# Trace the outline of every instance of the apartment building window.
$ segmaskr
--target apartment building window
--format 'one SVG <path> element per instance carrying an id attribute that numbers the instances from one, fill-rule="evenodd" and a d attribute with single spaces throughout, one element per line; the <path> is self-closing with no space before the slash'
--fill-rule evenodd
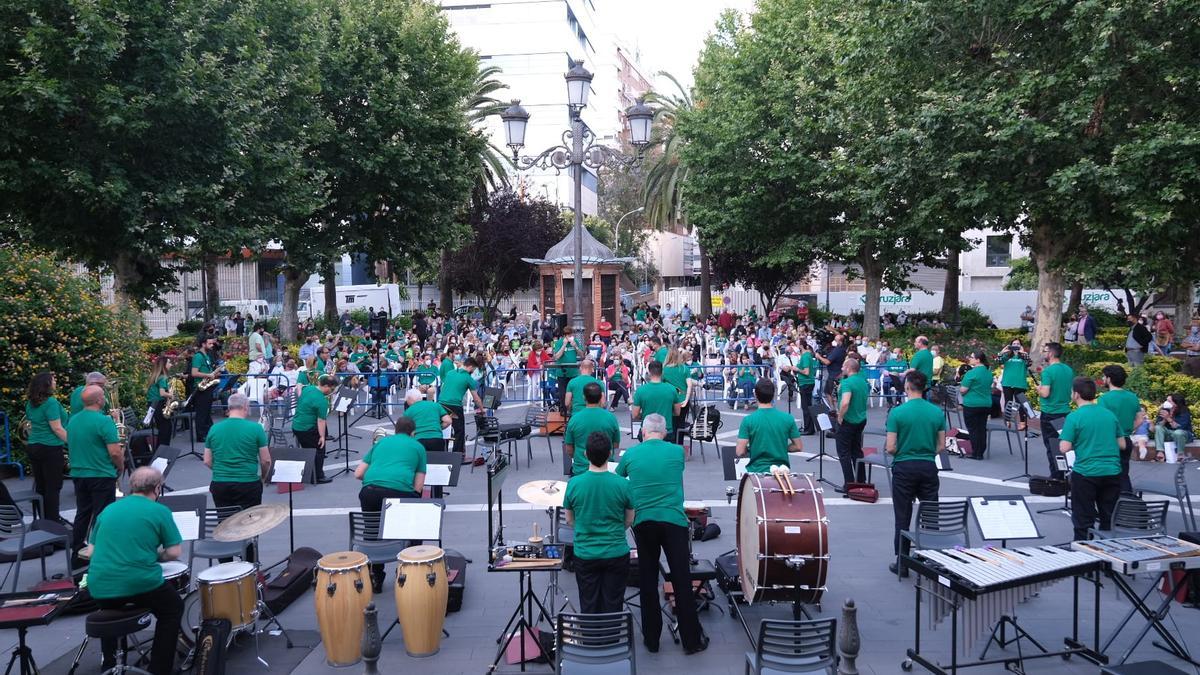
<path id="1" fill-rule="evenodd" d="M 985 242 L 985 255 L 987 267 L 1006 267 L 1010 265 L 1012 236 L 1010 235 L 991 235 L 986 237 Z"/>

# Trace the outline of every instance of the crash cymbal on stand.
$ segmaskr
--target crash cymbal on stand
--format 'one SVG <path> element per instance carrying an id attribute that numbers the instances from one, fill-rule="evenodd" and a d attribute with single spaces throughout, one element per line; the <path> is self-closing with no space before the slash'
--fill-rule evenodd
<path id="1" fill-rule="evenodd" d="M 526 483 L 518 488 L 518 497 L 525 502 L 539 506 L 554 507 L 562 507 L 567 483 L 563 481 L 545 480 L 539 480 Z"/>
<path id="2" fill-rule="evenodd" d="M 261 504 L 238 512 L 228 517 L 213 531 L 212 538 L 217 541 L 229 542 L 240 541 L 258 536 L 276 527 L 287 519 L 289 510 L 286 504 Z"/>

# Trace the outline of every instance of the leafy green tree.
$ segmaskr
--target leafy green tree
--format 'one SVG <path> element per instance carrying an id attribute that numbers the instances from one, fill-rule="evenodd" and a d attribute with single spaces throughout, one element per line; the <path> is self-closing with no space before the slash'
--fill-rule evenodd
<path id="1" fill-rule="evenodd" d="M 1005 280 L 1003 288 L 1007 291 L 1036 290 L 1038 281 L 1037 267 L 1031 258 L 1015 258 L 1010 261 L 1010 272 Z"/>

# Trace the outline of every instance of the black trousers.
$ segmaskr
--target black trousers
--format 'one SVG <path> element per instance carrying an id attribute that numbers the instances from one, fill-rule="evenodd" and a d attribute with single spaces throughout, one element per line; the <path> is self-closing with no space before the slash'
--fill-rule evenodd
<path id="1" fill-rule="evenodd" d="M 940 484 L 937 467 L 933 461 L 912 460 L 893 463 L 892 474 L 893 508 L 895 524 L 894 541 L 894 553 L 899 554 L 908 554 L 910 547 L 910 541 L 901 538 L 900 531 L 911 529 L 914 499 L 924 502 L 937 502 Z"/>
<path id="2" fill-rule="evenodd" d="M 610 404 L 611 408 L 615 409 L 623 398 L 626 404 L 630 404 L 630 398 L 628 388 L 624 381 L 609 379 L 608 384 L 609 388 L 613 393 Z"/>
<path id="3" fill-rule="evenodd" d="M 1113 512 L 1121 491 L 1121 479 L 1119 475 L 1099 477 L 1088 477 L 1072 472 L 1071 479 L 1071 511 L 1075 540 L 1086 540 L 1088 536 L 1088 529 L 1094 525 L 1098 517 L 1100 530 L 1111 530 Z"/>
<path id="4" fill-rule="evenodd" d="M 622 611 L 624 602 L 624 591 L 628 577 L 629 555 L 617 556 L 619 557 L 600 559 L 590 559 L 574 558 L 574 572 L 580 596 L 580 612 L 584 614 L 613 613 Z"/>
<path id="5" fill-rule="evenodd" d="M 184 608 L 182 599 L 174 588 L 164 582 L 157 589 L 141 594 L 120 598 L 97 599 L 97 603 L 103 609 L 118 609 L 128 606 L 147 609 L 153 614 L 156 620 L 149 670 L 154 675 L 170 675 L 174 669 L 177 643 Z M 102 644 L 102 654 L 106 664 L 112 661 L 117 645 L 117 639 L 103 639 Z"/>
<path id="6" fill-rule="evenodd" d="M 815 433 L 816 429 L 815 419 L 811 411 L 813 400 L 814 384 L 799 385 L 799 389 L 803 419 L 803 429 L 804 433 L 809 434 Z"/>
<path id="7" fill-rule="evenodd" d="M 640 598 L 643 636 L 644 643 L 654 648 L 658 648 L 662 627 L 662 615 L 659 603 L 658 587 L 660 555 L 665 553 L 675 594 L 675 614 L 678 621 L 681 640 L 685 649 L 698 647 L 703 635 L 692 590 L 688 545 L 689 529 L 683 526 L 656 521 L 646 521 L 637 525 L 633 529 L 638 552 Z"/>
<path id="8" fill-rule="evenodd" d="M 427 438 L 425 439 L 418 439 L 418 441 L 426 450 L 426 452 L 443 452 L 447 450 L 447 441 L 442 438 Z"/>
<path id="9" fill-rule="evenodd" d="M 1121 490 L 1122 494 L 1133 494 L 1133 490 L 1131 480 L 1129 475 L 1131 454 L 1133 449 L 1133 443 L 1130 437 L 1125 436 L 1125 448 L 1120 451 L 1121 475 L 1120 473 Z"/>
<path id="10" fill-rule="evenodd" d="M 88 533 L 95 518 L 107 505 L 115 501 L 116 478 L 73 478 L 75 492 L 76 506 L 76 513 L 72 530 L 72 550 L 76 552 L 83 547 L 85 538 Z"/>
<path id="11" fill-rule="evenodd" d="M 463 406 L 444 403 L 439 403 L 451 414 L 452 422 L 452 441 L 453 439 L 452 451 L 459 453 L 465 456 L 465 419 Z"/>
<path id="12" fill-rule="evenodd" d="M 173 436 L 174 428 L 174 422 L 173 418 L 164 417 L 162 411 L 162 406 L 156 406 L 154 417 L 154 421 L 156 428 L 157 446 L 170 445 Z"/>
<path id="13" fill-rule="evenodd" d="M 1022 403 L 1018 409 L 1019 419 L 1023 422 L 1027 422 L 1027 413 L 1024 404 L 1025 400 L 1024 395 L 1027 390 L 1017 387 L 1001 387 L 1006 401 L 1017 401 Z"/>
<path id="14" fill-rule="evenodd" d="M 49 520 L 58 520 L 60 516 L 60 495 L 63 483 L 64 459 L 64 446 L 58 445 L 28 444 L 26 448 L 26 454 L 30 462 L 36 493 L 42 497 L 43 505 L 42 517 Z"/>
<path id="15" fill-rule="evenodd" d="M 567 387 L 570 381 L 575 376 L 567 376 L 560 374 L 556 381 L 557 390 L 556 395 L 556 401 L 560 408 L 563 406 Z"/>
<path id="16" fill-rule="evenodd" d="M 402 491 L 374 485 L 364 485 L 360 490 L 359 495 L 360 507 L 363 512 L 382 512 L 384 499 L 391 498 L 420 498 L 420 494 L 413 491 Z M 381 583 L 385 574 L 384 563 L 370 564 L 370 571 L 372 580 Z M 410 540 L 409 545 L 413 546 L 420 545 L 420 541 Z"/>
<path id="17" fill-rule="evenodd" d="M 262 504 L 263 483 L 259 481 L 248 482 L 214 481 L 210 483 L 210 491 L 215 506 L 219 508 L 231 506 L 236 506 L 241 510 Z M 248 545 L 245 555 L 246 562 L 257 562 L 257 552 L 253 545 Z M 232 562 L 232 558 L 221 558 L 219 563 Z"/>
<path id="18" fill-rule="evenodd" d="M 977 459 L 983 459 L 987 448 L 987 425 L 990 414 L 990 407 L 971 407 L 963 406 L 963 417 L 966 425 L 972 448 L 972 456 Z"/>
<path id="19" fill-rule="evenodd" d="M 318 447 L 319 438 L 319 429 L 315 426 L 313 429 L 302 431 L 292 430 L 301 448 L 311 448 L 316 450 L 315 455 L 313 477 L 313 481 L 324 479 L 324 473 L 325 447 Z"/>
<path id="20" fill-rule="evenodd" d="M 866 482 L 866 465 L 858 461 L 863 458 L 863 435 L 866 424 L 865 420 L 859 423 L 851 423 L 843 422 L 839 424 L 835 436 L 836 448 L 843 475 L 844 485 L 853 482 Z"/>
<path id="21" fill-rule="evenodd" d="M 194 433 L 197 442 L 205 441 L 208 430 L 212 427 L 212 414 L 213 396 L 219 385 L 210 388 L 205 391 L 195 390 L 192 396 L 192 402 L 195 428 Z"/>
<path id="22" fill-rule="evenodd" d="M 1064 473 L 1058 469 L 1056 458 L 1059 454 L 1058 450 L 1059 434 L 1051 424 L 1051 421 L 1064 418 L 1066 414 L 1052 414 L 1042 413 L 1040 420 L 1041 433 L 1046 450 L 1049 468 L 1051 477 L 1062 479 L 1064 477 Z"/>

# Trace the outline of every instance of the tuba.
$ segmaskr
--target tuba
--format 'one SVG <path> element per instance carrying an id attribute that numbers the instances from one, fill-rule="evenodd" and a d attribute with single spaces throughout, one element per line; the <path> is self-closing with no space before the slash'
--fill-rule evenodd
<path id="1" fill-rule="evenodd" d="M 119 394 L 119 380 L 113 379 L 108 381 L 106 386 L 109 394 L 110 414 L 116 425 L 118 434 L 119 442 L 124 445 L 128 437 L 128 428 L 125 423 L 123 410 L 120 405 Z"/>

